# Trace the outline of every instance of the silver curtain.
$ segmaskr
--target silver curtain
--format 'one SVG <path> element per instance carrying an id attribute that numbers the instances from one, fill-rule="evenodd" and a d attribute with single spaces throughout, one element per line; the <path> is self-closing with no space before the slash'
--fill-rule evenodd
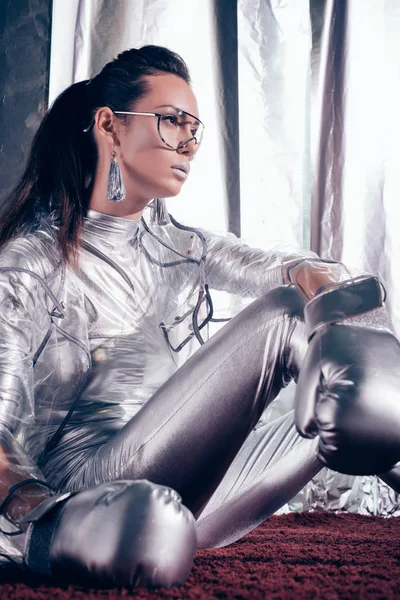
<path id="1" fill-rule="evenodd" d="M 400 260 L 397 212 L 397 142 L 400 136 L 400 2 L 396 0 L 186 0 L 68 0 L 53 0 L 53 17 L 50 86 L 50 101 L 70 83 L 93 76 L 106 62 L 125 49 L 151 43 L 167 46 L 181 54 L 188 63 L 206 130 L 205 139 L 191 175 L 179 198 L 168 200 L 169 210 L 181 221 L 217 231 L 233 231 L 254 246 L 266 248 L 279 242 L 311 248 L 323 256 L 378 274 L 387 287 L 388 301 L 396 329 L 400 333 L 400 278 L 394 277 Z M 385 515 L 398 513 L 398 497 L 376 478 L 345 477 L 325 471 L 288 506 L 293 510 L 324 507 Z M 264 417 L 269 420 L 290 409 L 294 398 L 290 388 Z"/>
<path id="2" fill-rule="evenodd" d="M 399 184 L 399 173 L 400 106 L 400 3 L 396 0 L 329 0 L 327 7 L 322 52 L 318 105 L 316 109 L 313 196 L 311 237 L 313 249 L 322 255 L 379 275 L 387 288 L 389 305 L 396 330 L 400 334 L 400 291 Z"/>

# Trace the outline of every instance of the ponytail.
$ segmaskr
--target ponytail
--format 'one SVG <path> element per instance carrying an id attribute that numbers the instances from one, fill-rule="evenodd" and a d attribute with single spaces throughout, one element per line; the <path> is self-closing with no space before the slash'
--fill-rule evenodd
<path id="1" fill-rule="evenodd" d="M 81 225 L 87 210 L 88 198 L 87 182 L 89 176 L 93 174 L 96 158 L 95 147 L 91 137 L 84 134 L 83 130 L 88 117 L 86 82 L 79 82 L 68 87 L 55 101 L 45 116 L 34 138 L 24 174 L 17 186 L 3 205 L 0 216 L 0 247 L 25 223 L 37 220 L 37 214 L 48 214 L 55 212 L 58 223 L 58 239 L 63 256 L 68 261 L 75 250 Z"/>

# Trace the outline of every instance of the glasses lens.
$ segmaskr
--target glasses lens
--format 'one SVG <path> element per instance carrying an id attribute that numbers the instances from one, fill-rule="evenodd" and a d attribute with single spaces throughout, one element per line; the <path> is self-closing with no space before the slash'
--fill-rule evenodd
<path id="1" fill-rule="evenodd" d="M 176 112 L 178 113 L 163 114 L 160 119 L 159 124 L 159 130 L 161 138 L 165 143 L 174 148 L 177 148 L 186 144 L 191 140 L 195 141 L 196 146 L 200 146 L 204 128 L 201 122 L 194 117 L 183 111 Z"/>

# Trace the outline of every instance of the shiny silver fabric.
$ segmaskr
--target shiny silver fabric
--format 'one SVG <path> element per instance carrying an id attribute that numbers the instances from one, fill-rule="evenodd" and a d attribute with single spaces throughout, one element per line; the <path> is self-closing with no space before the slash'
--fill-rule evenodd
<path id="1" fill-rule="evenodd" d="M 183 584 L 189 576 L 196 550 L 196 524 L 192 514 L 182 505 L 179 495 L 173 490 L 142 480 L 108 482 L 70 497 L 66 502 L 60 502 L 49 511 L 48 506 L 38 523 L 32 514 L 32 522 L 28 530 L 25 556 L 26 564 L 31 571 L 52 577 L 59 583 L 115 587 L 169 587 Z"/>
<path id="2" fill-rule="evenodd" d="M 223 237 L 170 224 L 162 227 L 149 226 L 145 219 L 136 222 L 90 211 L 82 232 L 79 264 L 74 268 L 66 267 L 56 250 L 56 229 L 50 219 L 39 222 L 29 231 L 23 231 L 4 247 L 0 257 L 1 305 L 0 321 L 1 405 L 1 425 L 6 447 L 13 456 L 17 447 L 20 458 L 15 470 L 19 477 L 38 473 L 34 463 L 39 463 L 48 481 L 61 490 L 92 454 L 126 424 L 199 345 L 194 325 L 204 323 L 210 315 L 210 304 L 198 300 L 206 285 L 245 297 L 259 296 L 282 283 L 281 262 L 297 255 L 276 249 L 268 252 L 249 248 L 233 237 Z M 55 450 L 50 444 L 67 416 L 67 420 Z M 201 338 L 208 339 L 206 326 L 201 329 Z M 80 487 L 86 483 L 78 477 Z M 173 351 L 182 344 L 182 351 Z M 195 309 L 199 315 L 193 320 Z"/>
<path id="3" fill-rule="evenodd" d="M 25 308 L 17 325 L 12 314 L 15 307 L 9 300 L 9 312 L 2 315 L 7 332 L 2 338 L 3 356 L 10 364 L 9 349 L 22 354 L 13 357 L 9 369 L 18 380 L 18 385 L 11 386 L 15 394 L 24 397 L 24 407 L 15 399 L 2 403 L 3 421 L 12 431 L 19 422 L 24 427 L 34 415 L 38 428 L 37 438 L 31 431 L 27 444 L 34 459 L 42 452 L 45 437 L 59 425 L 90 366 L 91 374 L 74 419 L 94 421 L 106 411 L 108 418 L 100 417 L 111 429 L 114 418 L 120 424 L 126 422 L 195 348 L 191 317 L 198 292 L 207 280 L 209 286 L 245 296 L 256 297 L 281 283 L 281 261 L 288 254 L 277 251 L 265 252 L 251 249 L 227 237 L 212 236 L 203 231 L 200 236 L 192 231 L 179 230 L 172 224 L 146 231 L 141 223 L 113 217 L 90 211 L 82 236 L 79 266 L 77 270 L 65 269 L 54 251 L 51 228 L 40 230 L 33 236 L 17 238 L 2 254 L 1 263 L 9 297 L 14 297 Z M 26 339 L 21 336 L 20 328 L 28 331 L 31 314 L 35 315 L 35 328 L 29 347 L 37 350 L 49 332 L 50 337 L 41 353 L 36 359 L 35 382 L 40 394 L 40 406 L 35 406 L 30 385 Z M 192 340 L 181 354 L 170 351 L 162 336 L 161 322 L 165 325 L 170 343 L 175 347 L 190 335 Z M 24 286 L 21 293 L 15 283 L 14 269 L 19 263 L 24 265 L 21 276 Z M 200 321 L 205 318 L 205 306 L 200 306 Z M 106 384 L 108 392 L 105 401 L 101 390 Z M 165 247 L 155 238 L 161 234 Z M 97 423 L 94 427 L 98 436 L 100 429 Z M 29 291 L 33 280 L 35 293 Z M 26 377 L 20 377 L 25 367 Z M 57 301 L 59 306 L 48 308 Z M 57 379 L 52 383 L 49 374 Z M 42 243 L 36 249 L 38 238 Z M 207 339 L 207 330 L 202 334 Z"/>
<path id="4" fill-rule="evenodd" d="M 241 208 L 240 212 L 241 234 L 250 244 L 263 247 L 267 240 L 279 240 L 303 247 L 309 247 L 311 173 L 309 168 L 310 162 L 310 126 L 312 34 L 310 14 L 310 4 L 308 0 L 277 1 L 239 0 L 237 4 L 239 78 L 238 82 L 241 196 Z"/>

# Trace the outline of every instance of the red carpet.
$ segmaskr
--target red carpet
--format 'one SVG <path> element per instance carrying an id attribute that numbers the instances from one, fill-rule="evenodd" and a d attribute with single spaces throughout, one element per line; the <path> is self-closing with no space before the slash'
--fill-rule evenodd
<path id="1" fill-rule="evenodd" d="M 91 590 L 76 586 L 65 587 L 51 586 L 40 581 L 15 572 L 13 568 L 6 567 L 0 570 L 0 599 L 21 600 L 109 600 L 162 598 L 192 600 L 197 599 L 233 599 L 237 600 L 318 598 L 326 600 L 364 598 L 385 599 L 400 598 L 400 518 L 385 519 L 346 514 L 338 515 L 330 513 L 304 513 L 273 517 L 241 540 L 226 548 L 198 552 L 190 579 L 183 587 L 149 592 L 145 590 Z"/>

